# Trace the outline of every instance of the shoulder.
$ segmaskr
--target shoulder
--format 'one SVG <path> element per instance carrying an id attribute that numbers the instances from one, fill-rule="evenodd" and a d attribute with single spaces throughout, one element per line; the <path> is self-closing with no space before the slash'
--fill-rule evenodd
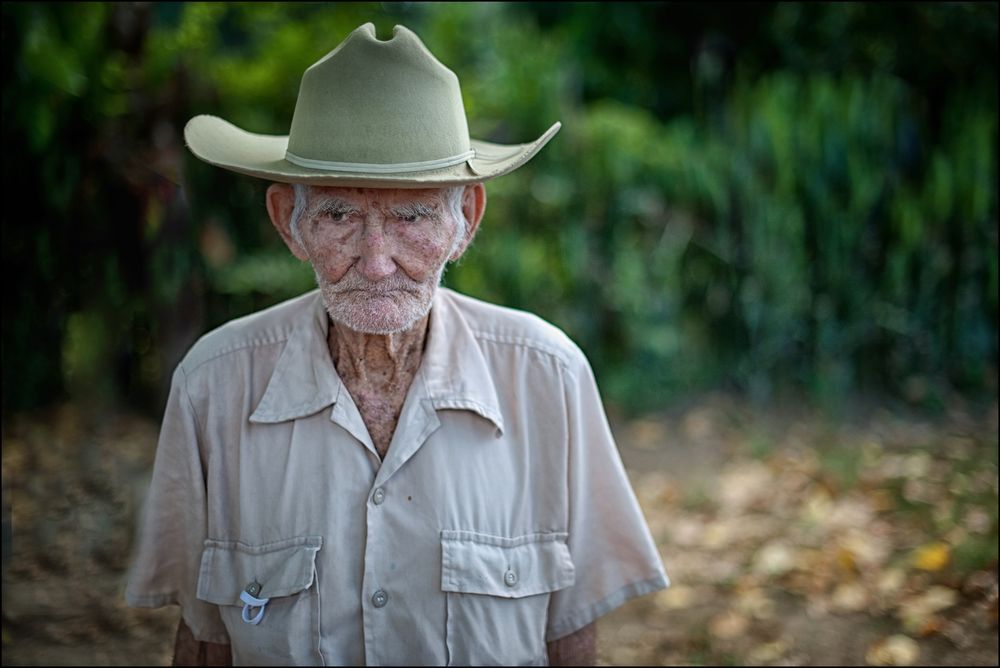
<path id="1" fill-rule="evenodd" d="M 281 346 L 287 341 L 295 327 L 304 318 L 312 317 L 318 297 L 318 290 L 314 290 L 255 313 L 229 321 L 199 338 L 180 362 L 177 368 L 187 375 L 212 362 L 240 352 L 252 352 L 263 347 Z"/>
<path id="2" fill-rule="evenodd" d="M 576 373 L 582 365 L 588 365 L 585 356 L 576 343 L 561 329 L 533 313 L 490 303 L 447 289 L 442 289 L 444 299 L 462 318 L 481 347 L 491 346 L 522 349 L 550 358 L 572 374 Z"/>

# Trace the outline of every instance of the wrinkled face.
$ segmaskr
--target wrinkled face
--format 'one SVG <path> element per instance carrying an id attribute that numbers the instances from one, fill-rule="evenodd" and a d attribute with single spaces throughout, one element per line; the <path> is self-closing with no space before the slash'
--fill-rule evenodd
<path id="1" fill-rule="evenodd" d="M 428 313 L 447 261 L 460 255 L 463 225 L 457 225 L 443 189 L 427 190 L 313 187 L 298 224 L 299 240 L 313 266 L 331 320 L 356 331 L 374 334 L 388 334 L 409 329 Z"/>

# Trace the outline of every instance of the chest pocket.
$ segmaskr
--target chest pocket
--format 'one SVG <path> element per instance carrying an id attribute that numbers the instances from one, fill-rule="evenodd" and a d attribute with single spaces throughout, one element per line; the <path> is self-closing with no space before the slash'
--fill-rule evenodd
<path id="1" fill-rule="evenodd" d="M 206 541 L 202 557 L 197 593 L 199 599 L 218 605 L 222 619 L 230 636 L 234 665 L 322 665 L 322 657 L 319 650 L 319 599 L 315 558 L 323 543 L 320 536 L 306 536 L 260 545 L 250 545 L 233 541 Z M 253 583 L 254 599 L 268 599 L 262 610 L 258 606 L 244 610 L 246 597 L 240 597 Z M 245 619 L 252 620 L 263 611 L 257 623 L 248 623 Z"/>
<path id="2" fill-rule="evenodd" d="M 464 531 L 441 531 L 442 559 L 441 590 L 446 593 L 446 639 L 449 665 L 547 665 L 545 638 L 549 598 L 552 592 L 573 585 L 574 568 L 566 542 L 567 533 L 530 534 L 509 538 Z"/>

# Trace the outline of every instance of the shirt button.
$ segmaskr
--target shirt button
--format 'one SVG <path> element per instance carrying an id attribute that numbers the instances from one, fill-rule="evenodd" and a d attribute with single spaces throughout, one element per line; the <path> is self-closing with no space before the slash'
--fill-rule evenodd
<path id="1" fill-rule="evenodd" d="M 376 505 L 380 505 L 384 501 L 385 497 L 385 493 L 384 489 L 380 487 L 376 489 L 373 495 L 373 501 Z"/>
<path id="2" fill-rule="evenodd" d="M 515 572 L 509 569 L 504 575 L 504 583 L 509 587 L 513 587 L 517 582 L 517 576 Z"/>
<path id="3" fill-rule="evenodd" d="M 373 605 L 377 608 L 384 607 L 387 603 L 389 598 L 387 593 L 383 590 L 380 589 L 373 593 L 372 599 Z"/>

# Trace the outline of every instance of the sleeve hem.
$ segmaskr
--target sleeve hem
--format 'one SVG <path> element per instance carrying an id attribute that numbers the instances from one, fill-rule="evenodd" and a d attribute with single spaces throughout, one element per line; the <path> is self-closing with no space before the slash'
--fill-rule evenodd
<path id="1" fill-rule="evenodd" d="M 643 581 L 626 585 L 600 601 L 569 615 L 564 616 L 552 624 L 546 638 L 546 642 L 551 642 L 574 632 L 584 627 L 622 605 L 629 600 L 670 586 L 670 582 L 665 573 L 660 573 L 654 577 Z"/>

